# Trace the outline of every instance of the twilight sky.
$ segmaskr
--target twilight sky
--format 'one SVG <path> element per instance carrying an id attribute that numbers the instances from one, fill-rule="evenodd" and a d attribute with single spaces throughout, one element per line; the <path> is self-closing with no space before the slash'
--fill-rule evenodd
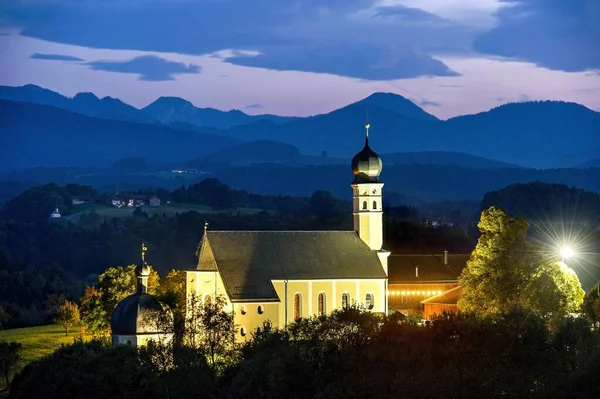
<path id="1" fill-rule="evenodd" d="M 33 83 L 71 96 L 83 90 L 119 98 L 139 108 L 162 96 L 180 96 L 199 106 L 225 109 L 238 108 L 250 114 L 308 115 L 326 112 L 360 99 L 378 90 L 401 94 L 441 118 L 482 111 L 507 102 L 548 99 L 574 101 L 600 111 L 600 0 L 1 0 L 0 5 L 0 84 L 13 86 Z"/>

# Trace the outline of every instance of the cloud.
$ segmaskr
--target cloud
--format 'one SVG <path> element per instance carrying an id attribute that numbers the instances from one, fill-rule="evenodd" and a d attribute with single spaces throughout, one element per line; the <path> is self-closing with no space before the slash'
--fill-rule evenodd
<path id="1" fill-rule="evenodd" d="M 600 68 L 600 52 L 597 47 L 600 42 L 600 1 L 594 0 L 520 0 L 516 3 L 512 0 L 499 0 L 512 5 L 500 8 L 496 13 L 499 23 L 496 28 L 477 37 L 474 43 L 474 49 L 480 52 L 526 60 L 551 69 L 571 72 Z"/>
<path id="2" fill-rule="evenodd" d="M 3 10 L 12 26 L 22 27 L 21 34 L 50 41 L 94 48 L 121 49 L 197 55 L 208 54 L 223 50 L 258 51 L 261 55 L 251 57 L 238 55 L 224 59 L 228 63 L 278 70 L 292 70 L 325 73 L 370 80 L 395 79 L 423 76 L 457 76 L 445 63 L 431 55 L 440 52 L 459 52 L 467 49 L 475 33 L 471 27 L 455 23 L 418 8 L 399 6 L 381 6 L 380 0 L 299 0 L 292 2 L 277 0 L 218 0 L 172 1 L 168 0 L 108 2 L 102 0 L 37 2 L 19 2 L 7 0 L 12 5 Z"/>
<path id="3" fill-rule="evenodd" d="M 259 109 L 263 108 L 263 105 L 256 103 L 255 104 L 251 104 L 243 108 L 246 109 Z"/>
<path id="4" fill-rule="evenodd" d="M 46 60 L 67 61 L 84 61 L 83 59 L 76 57 L 67 55 L 53 54 L 47 54 L 35 53 L 30 56 L 30 58 L 35 59 Z"/>
<path id="5" fill-rule="evenodd" d="M 303 46 L 299 52 L 297 47 L 276 47 L 266 50 L 266 53 L 252 57 L 242 56 L 228 58 L 227 61 L 236 65 L 265 68 L 284 71 L 289 70 L 295 70 L 331 74 L 370 80 L 391 80 L 425 75 L 442 76 L 458 76 L 458 74 L 450 70 L 444 63 L 429 56 L 409 49 L 397 49 L 393 51 L 384 47 L 373 47 L 368 45 L 356 46 L 350 49 L 334 45 L 321 44 L 314 46 Z"/>
<path id="6" fill-rule="evenodd" d="M 103 60 L 86 63 L 91 69 L 114 72 L 138 74 L 139 80 L 152 81 L 164 81 L 175 80 L 174 75 L 181 74 L 195 74 L 200 73 L 201 67 L 197 65 L 191 65 L 187 66 L 182 63 L 166 60 L 162 58 L 148 55 L 138 57 L 125 61 L 113 61 Z"/>
<path id="7" fill-rule="evenodd" d="M 460 85 L 446 84 L 440 84 L 439 87 L 450 88 L 459 88 L 464 87 L 464 85 Z"/>
<path id="8" fill-rule="evenodd" d="M 398 19 L 409 21 L 412 23 L 419 22 L 433 22 L 437 23 L 449 21 L 436 15 L 425 11 L 419 8 L 407 7 L 400 5 L 396 5 L 394 6 L 380 6 L 375 8 L 375 13 L 372 17 L 391 17 L 400 20 Z"/>
<path id="9" fill-rule="evenodd" d="M 419 105 L 424 106 L 441 107 L 442 105 L 442 104 L 438 102 L 425 99 L 422 99 L 419 103 Z"/>
<path id="10" fill-rule="evenodd" d="M 531 101 L 531 97 L 525 94 L 520 94 L 517 101 L 520 102 L 526 102 Z"/>

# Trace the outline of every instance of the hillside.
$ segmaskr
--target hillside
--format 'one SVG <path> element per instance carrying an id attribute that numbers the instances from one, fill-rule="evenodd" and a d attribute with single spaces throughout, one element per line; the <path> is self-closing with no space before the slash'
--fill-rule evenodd
<path id="1" fill-rule="evenodd" d="M 583 160 L 595 158 L 600 150 L 600 114 L 578 104 L 559 102 L 535 102 L 510 104 L 479 114 L 458 117 L 445 121 L 415 119 L 397 113 L 386 107 L 358 102 L 326 114 L 298 120 L 280 126 L 267 122 L 234 127 L 221 133 L 230 136 L 249 140 L 266 139 L 288 142 L 298 147 L 303 154 L 317 155 L 326 150 L 331 156 L 347 158 L 352 156 L 360 145 L 367 109 L 371 123 L 371 144 L 376 151 L 405 152 L 433 151 L 464 152 L 509 163 L 531 167 L 565 167 L 575 164 L 574 160 Z"/>
<path id="2" fill-rule="evenodd" d="M 553 101 L 542 101 L 506 104 L 483 113 L 452 118 L 444 123 L 444 134 L 449 137 L 461 139 L 460 147 L 463 151 L 508 162 L 540 167 L 568 167 L 584 160 L 595 158 L 600 150 L 600 114 L 581 105 L 573 103 Z M 529 158 L 530 162 L 522 162 Z"/>
<path id="3" fill-rule="evenodd" d="M 49 106 L 0 100 L 0 120 L 3 133 L 0 139 L 0 146 L 3 150 L 3 156 L 0 160 L 0 169 L 6 170 L 44 165 L 62 165 L 79 166 L 106 165 L 124 157 L 137 156 L 145 157 L 149 162 L 165 162 L 197 157 L 240 143 L 236 139 L 197 132 L 177 130 L 156 125 L 142 124 L 113 120 L 93 118 L 58 108 Z"/>
<path id="4" fill-rule="evenodd" d="M 492 169 L 497 168 L 519 168 L 520 166 L 497 161 L 464 153 L 439 151 L 422 151 L 420 152 L 396 153 L 386 153 L 380 155 L 386 164 L 394 165 L 403 164 L 421 164 L 450 165 L 457 166 L 480 169 L 488 168 Z"/>
<path id="5" fill-rule="evenodd" d="M 268 140 L 257 140 L 259 141 L 246 142 L 230 147 L 204 157 L 203 160 L 211 162 L 232 163 L 239 164 L 261 162 L 271 162 L 286 161 L 297 158 L 300 154 L 298 149 L 292 145 Z"/>
<path id="6" fill-rule="evenodd" d="M 107 119 L 121 120 L 140 123 L 156 123 L 156 120 L 132 106 L 112 97 L 105 97 L 101 99 L 92 93 L 79 93 L 72 98 L 67 97 L 47 89 L 34 85 L 19 86 L 21 87 L 0 86 L 0 99 L 5 100 L 27 102 L 44 105 L 48 105 L 65 109 L 88 116 Z"/>
<path id="7" fill-rule="evenodd" d="M 478 200 L 487 192 L 500 189 L 514 183 L 525 183 L 533 181 L 564 184 L 600 193 L 600 168 L 578 169 L 561 169 L 541 170 L 522 168 L 508 168 L 476 169 L 464 167 L 443 165 L 390 165 L 384 167 L 381 178 L 385 185 L 386 198 L 390 198 L 391 193 L 401 194 L 406 198 L 413 198 L 415 203 L 445 201 Z M 238 189 L 243 189 L 262 194 L 268 194 L 310 196 L 316 189 L 324 189 L 339 197 L 348 199 L 351 195 L 349 185 L 353 179 L 349 165 L 326 165 L 297 167 L 267 163 L 248 166 L 225 167 L 212 170 L 213 175 L 232 187 Z M 268 179 L 255 178 L 258 176 L 268 176 Z"/>
<path id="8" fill-rule="evenodd" d="M 165 124 L 180 123 L 186 123 L 198 126 L 207 126 L 225 129 L 238 125 L 248 124 L 260 120 L 267 120 L 277 123 L 284 123 L 296 119 L 291 117 L 282 117 L 274 115 L 261 115 L 251 116 L 239 110 L 222 111 L 212 108 L 202 108 L 196 107 L 189 101 L 176 97 L 161 97 L 141 110 L 145 114 Z"/>
<path id="9" fill-rule="evenodd" d="M 22 352 L 21 357 L 17 364 L 17 370 L 19 371 L 29 363 L 52 353 L 62 345 L 72 344 L 80 335 L 78 329 L 74 328 L 70 335 L 66 336 L 63 328 L 58 325 L 46 325 L 26 328 L 22 328 L 0 331 L 0 341 L 17 342 L 21 343 L 22 347 Z M 0 377 L 0 392 L 5 386 L 5 379 Z M 89 334 L 85 334 L 81 337 L 85 342 L 93 337 Z"/>
<path id="10" fill-rule="evenodd" d="M 399 163 L 445 163 L 473 167 L 504 167 L 515 165 L 538 168 L 589 167 L 597 166 L 597 155 L 600 151 L 600 113 L 574 103 L 550 101 L 507 104 L 482 113 L 457 117 L 444 121 L 439 120 L 402 96 L 390 93 L 375 93 L 362 100 L 325 114 L 302 118 L 291 118 L 268 115 L 251 116 L 237 110 L 227 111 L 196 107 L 188 101 L 173 97 L 162 97 L 142 110 L 138 110 L 118 100 L 107 97 L 100 99 L 90 93 L 80 93 L 71 99 L 54 92 L 31 85 L 19 87 L 0 87 L 0 98 L 7 97 L 22 101 L 35 101 L 97 117 L 96 121 L 103 119 L 132 120 L 146 123 L 156 118 L 165 125 L 159 129 L 170 128 L 174 131 L 186 131 L 188 135 L 177 134 L 184 156 L 180 161 L 186 160 L 190 147 L 196 145 L 191 133 L 210 133 L 245 141 L 265 140 L 282 142 L 297 147 L 306 162 L 311 158 L 318 164 L 331 164 L 330 160 L 313 157 L 326 153 L 330 158 L 349 159 L 360 149 L 364 135 L 364 126 L 367 116 L 371 126 L 371 145 L 378 153 L 428 153 L 422 161 L 420 155 L 392 156 Z M 495 165 L 480 160 L 452 158 L 451 153 L 465 153 L 498 161 Z M 46 152 L 35 139 L 28 143 L 34 153 Z M 101 154 L 114 150 L 111 146 L 98 142 L 98 150 Z M 40 157 L 37 161 L 46 166 L 65 165 L 65 161 L 58 163 L 48 163 L 46 158 Z M 23 119 L 31 119 L 32 113 L 22 112 Z M 192 157 L 197 158 L 207 153 L 202 150 Z M 92 132 L 104 129 L 88 125 Z M 49 126 L 53 128 L 54 121 L 49 120 Z M 175 143 L 169 143 L 168 148 L 174 147 Z M 158 128 L 149 126 L 150 132 Z M 142 132 L 137 126 L 134 131 Z M 11 167 L 19 167 L 22 162 Z"/>

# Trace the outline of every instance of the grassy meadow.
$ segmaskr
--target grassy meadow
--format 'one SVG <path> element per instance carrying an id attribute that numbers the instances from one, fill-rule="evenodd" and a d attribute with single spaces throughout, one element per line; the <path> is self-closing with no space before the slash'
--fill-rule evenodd
<path id="1" fill-rule="evenodd" d="M 19 371 L 29 363 L 42 357 L 52 353 L 63 344 L 71 344 L 73 341 L 81 336 L 79 329 L 75 327 L 70 331 L 67 337 L 63 328 L 58 325 L 47 325 L 33 327 L 4 330 L 0 331 L 0 342 L 5 341 L 10 342 L 14 341 L 22 344 L 21 358 L 15 370 Z M 0 392 L 6 388 L 3 376 L 0 380 Z M 91 339 L 91 335 L 85 334 L 81 337 L 85 340 Z"/>

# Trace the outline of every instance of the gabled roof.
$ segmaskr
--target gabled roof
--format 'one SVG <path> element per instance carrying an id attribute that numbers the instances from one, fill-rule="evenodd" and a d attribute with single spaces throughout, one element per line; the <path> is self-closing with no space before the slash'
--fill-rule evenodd
<path id="1" fill-rule="evenodd" d="M 452 305 L 456 305 L 459 297 L 462 293 L 462 287 L 458 286 L 449 290 L 437 295 L 421 301 L 422 304 L 437 304 Z"/>
<path id="2" fill-rule="evenodd" d="M 234 301 L 250 300 L 275 301 L 279 299 L 270 280 L 364 279 L 383 279 L 387 277 L 376 252 L 369 248 L 354 231 L 209 231 L 204 235 L 201 245 L 198 264 L 196 270 L 211 271 L 218 269 L 230 299 Z"/>
<path id="3" fill-rule="evenodd" d="M 388 273 L 389 277 L 388 281 L 390 284 L 397 283 L 457 282 L 458 277 L 466 265 L 466 263 L 470 257 L 470 254 L 448 254 L 448 264 L 444 265 L 443 255 L 395 255 L 393 254 L 388 257 Z"/>

